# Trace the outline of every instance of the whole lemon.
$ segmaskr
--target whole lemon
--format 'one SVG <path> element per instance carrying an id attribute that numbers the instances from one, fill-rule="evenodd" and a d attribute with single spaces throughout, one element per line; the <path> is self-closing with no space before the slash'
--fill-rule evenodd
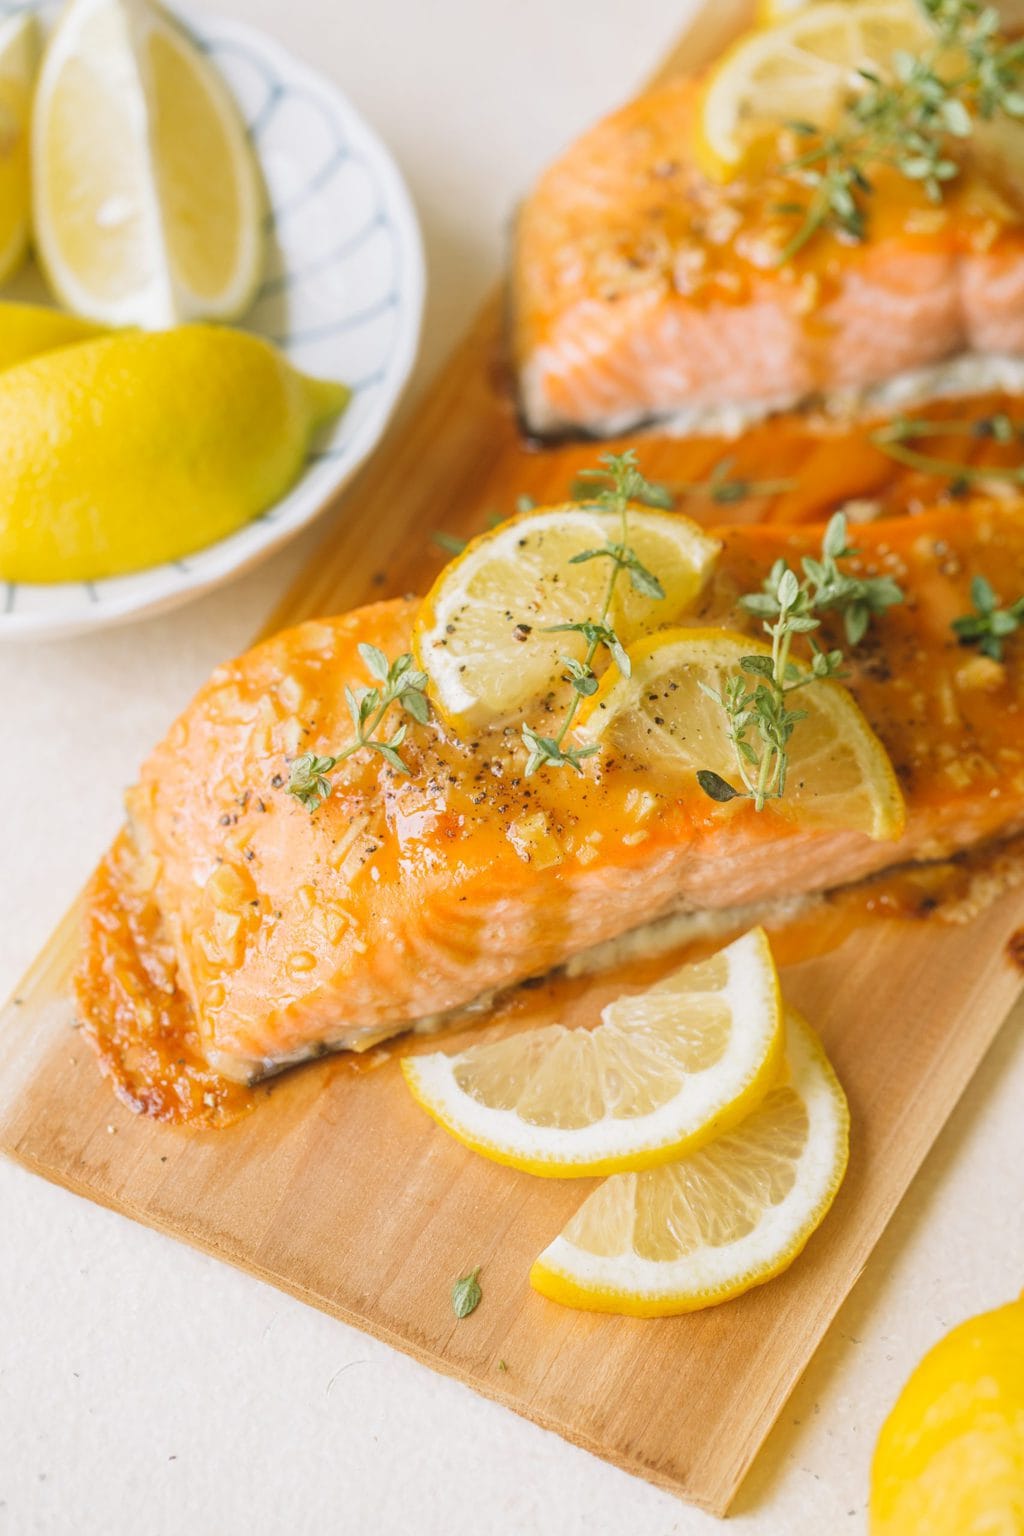
<path id="1" fill-rule="evenodd" d="M 0 579 L 29 582 L 88 580 L 129 572 L 186 555 L 232 532 L 278 500 L 299 476 L 314 428 L 339 413 L 350 397 L 346 386 L 302 376 L 270 343 L 241 331 L 196 324 L 158 333 L 122 333 L 53 351 L 0 373 Z"/>
<path id="2" fill-rule="evenodd" d="M 870 1536 L 1024 1536 L 1024 1298 L 961 1324 L 927 1354 L 907 1383 L 881 1431 L 871 1469 Z"/>

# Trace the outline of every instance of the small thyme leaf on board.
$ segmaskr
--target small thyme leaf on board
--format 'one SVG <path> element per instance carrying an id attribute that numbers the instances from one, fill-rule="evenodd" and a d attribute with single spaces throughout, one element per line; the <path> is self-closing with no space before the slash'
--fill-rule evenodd
<path id="1" fill-rule="evenodd" d="M 986 578 L 979 574 L 974 576 L 971 586 L 972 613 L 955 618 L 950 625 L 962 646 L 976 645 L 982 654 L 994 661 L 1002 662 L 1005 640 L 1024 625 L 1024 594 L 1006 607 L 1001 607 L 999 598 Z"/>
<path id="2" fill-rule="evenodd" d="M 581 472 L 574 484 L 582 501 L 616 513 L 620 521 L 619 540 L 610 540 L 602 547 L 582 551 L 570 559 L 572 564 L 607 559 L 610 567 L 599 616 L 547 627 L 548 633 L 577 632 L 588 642 L 583 661 L 563 656 L 564 678 L 572 687 L 572 700 L 555 734 L 541 734 L 528 724 L 522 726 L 520 735 L 527 752 L 525 775 L 530 777 L 544 767 L 568 767 L 581 774 L 583 761 L 598 751 L 598 746 L 567 747 L 565 743 L 583 698 L 595 693 L 598 683 L 593 664 L 600 650 L 605 649 L 622 674 L 629 676 L 629 658 L 609 619 L 618 580 L 624 571 L 635 591 L 657 602 L 666 595 L 658 577 L 644 566 L 628 541 L 628 514 L 630 502 L 661 506 L 666 502 L 650 499 L 661 495 L 664 488 L 654 486 L 641 474 L 634 449 L 620 455 L 603 454 L 598 468 Z"/>
<path id="3" fill-rule="evenodd" d="M 340 763 L 360 750 L 367 750 L 380 756 L 397 772 L 407 775 L 410 771 L 400 752 L 409 726 L 403 721 L 388 738 L 380 739 L 375 734 L 389 708 L 395 704 L 419 724 L 426 724 L 429 719 L 429 704 L 424 691 L 427 685 L 426 674 L 414 669 L 412 653 L 404 653 L 391 662 L 378 647 L 360 643 L 358 650 L 365 667 L 378 686 L 357 691 L 346 686 L 345 696 L 353 727 L 353 740 L 336 755 L 324 755 L 308 752 L 296 757 L 291 764 L 287 791 L 312 813 L 332 794 L 332 786 L 329 775 Z"/>
<path id="4" fill-rule="evenodd" d="M 473 1271 L 457 1280 L 452 1287 L 452 1308 L 457 1319 L 462 1320 L 471 1314 L 477 1307 L 482 1299 L 482 1291 L 478 1281 L 481 1266 L 477 1266 Z"/>
<path id="5" fill-rule="evenodd" d="M 934 36 L 916 55 L 897 49 L 888 76 L 863 67 L 856 71 L 860 84 L 850 96 L 837 126 L 832 131 L 812 122 L 796 121 L 787 125 L 794 134 L 808 142 L 808 148 L 780 168 L 810 192 L 795 233 L 779 255 L 783 264 L 825 229 L 857 243 L 866 238 L 874 166 L 893 167 L 904 179 L 922 186 L 930 202 L 941 203 L 946 185 L 960 174 L 960 165 L 952 156 L 953 145 L 971 137 L 977 119 L 989 120 L 1001 114 L 1016 118 L 1024 116 L 1024 42 L 1003 39 L 997 10 L 979 0 L 918 0 Z"/>
<path id="6" fill-rule="evenodd" d="M 771 654 L 741 657 L 740 670 L 726 677 L 720 691 L 702 683 L 701 690 L 724 710 L 741 786 L 737 787 L 710 769 L 699 770 L 696 780 L 704 793 L 718 803 L 749 797 L 760 812 L 768 800 L 784 796 L 789 764 L 789 741 L 807 711 L 789 708 L 788 696 L 816 681 L 842 676 L 843 652 L 838 649 L 824 651 L 813 642 L 809 669 L 798 668 L 789 658 L 793 638 L 820 628 L 820 612 L 840 612 L 848 644 L 858 645 L 875 615 L 903 601 L 902 589 L 889 577 L 861 578 L 842 571 L 836 562 L 857 553 L 847 545 L 847 524 L 842 512 L 832 516 L 823 536 L 820 560 L 804 556 L 801 579 L 783 559 L 776 560 L 760 591 L 740 597 L 740 607 L 760 618 L 771 641 Z"/>
<path id="7" fill-rule="evenodd" d="M 979 480 L 1004 480 L 1024 486 L 1024 465 L 976 465 L 936 457 L 912 445 L 935 438 L 960 437 L 975 441 L 990 441 L 1005 445 L 1024 443 L 1024 427 L 1013 422 L 1005 412 L 998 412 L 971 420 L 931 420 L 919 418 L 897 417 L 871 434 L 870 441 L 890 458 L 913 469 L 951 479 L 956 484 Z"/>

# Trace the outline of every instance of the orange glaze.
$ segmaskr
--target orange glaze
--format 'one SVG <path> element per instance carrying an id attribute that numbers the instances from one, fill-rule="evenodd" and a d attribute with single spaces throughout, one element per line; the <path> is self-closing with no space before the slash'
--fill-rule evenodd
<path id="1" fill-rule="evenodd" d="M 779 258 L 802 218 L 784 208 L 807 200 L 807 191 L 775 170 L 807 145 L 767 142 L 748 173 L 724 185 L 705 178 L 692 159 L 693 119 L 700 83 L 679 78 L 644 93 L 583 135 L 543 176 L 520 214 L 514 273 L 515 351 L 525 425 L 538 434 L 581 431 L 608 435 L 650 417 L 667 417 L 691 407 L 723 407 L 764 400 L 778 407 L 821 391 L 861 387 L 964 351 L 1024 353 L 1024 216 L 1010 190 L 996 183 L 995 172 L 966 164 L 937 209 L 922 189 L 884 167 L 872 168 L 869 237 L 860 245 L 825 231 L 784 264 Z"/>
<path id="2" fill-rule="evenodd" d="M 852 502 L 852 521 L 914 514 L 946 505 L 1022 496 L 1008 481 L 972 480 L 957 488 L 954 474 L 924 472 L 899 463 L 871 441 L 882 420 L 837 421 L 807 413 L 787 413 L 749 429 L 739 439 L 705 436 L 681 438 L 655 433 L 608 442 L 611 452 L 638 447 L 644 472 L 673 495 L 675 508 L 707 526 L 759 522 L 790 524 L 824 521 L 836 509 Z M 1021 443 L 1001 444 L 988 437 L 949 432 L 916 446 L 944 464 L 974 468 L 1021 468 Z M 953 400 L 936 401 L 907 415 L 932 422 L 977 423 L 1003 413 L 1024 430 L 1024 402 L 1010 395 L 991 393 Z M 708 483 L 717 470 L 731 483 L 784 482 L 769 494 L 745 494 L 734 500 L 715 500 Z M 579 472 L 593 465 L 593 444 L 573 444 L 558 450 L 565 467 L 565 490 L 569 493 Z"/>
<path id="3" fill-rule="evenodd" d="M 573 955 L 682 907 L 719 909 L 843 885 L 895 865 L 940 857 L 1019 830 L 1024 819 L 1024 660 L 1018 638 L 994 672 L 956 644 L 948 621 L 967 609 L 970 576 L 982 571 L 1003 594 L 1024 589 L 1024 522 L 1012 509 L 958 509 L 859 529 L 857 568 L 897 575 L 911 599 L 881 618 L 849 681 L 893 760 L 909 803 L 906 834 L 886 844 L 849 832 L 801 831 L 772 807 L 758 815 L 746 801 L 718 808 L 689 783 L 658 783 L 641 761 L 589 758 L 584 776 L 549 771 L 526 781 L 516 724 L 458 742 L 437 725 L 411 726 L 403 750 L 413 772 L 401 776 L 367 753 L 353 757 L 336 773 L 333 796 L 312 816 L 285 791 L 289 758 L 306 749 L 327 753 L 350 737 L 343 685 L 366 682 L 356 646 L 368 640 L 392 655 L 407 647 L 413 604 L 396 600 L 286 631 L 217 671 L 146 763 L 130 801 L 142 887 L 152 894 L 211 1069 L 242 1081 L 332 1047 L 367 1048 L 424 1017 L 442 1014 L 553 968 Z M 756 589 L 777 556 L 817 551 L 821 532 L 764 528 L 728 529 L 718 567 L 695 621 L 734 624 L 737 593 Z"/>

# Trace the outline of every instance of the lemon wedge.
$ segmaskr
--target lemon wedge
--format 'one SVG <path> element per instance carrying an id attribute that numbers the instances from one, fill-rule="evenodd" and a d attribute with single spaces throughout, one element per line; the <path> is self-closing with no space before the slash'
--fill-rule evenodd
<path id="1" fill-rule="evenodd" d="M 23 11 L 0 23 L 0 282 L 7 282 L 22 264 L 28 249 L 30 216 L 29 123 L 33 80 L 39 53 L 38 24 L 32 12 Z"/>
<path id="2" fill-rule="evenodd" d="M 592 1030 L 553 1025 L 472 1047 L 453 1057 L 438 1053 L 403 1059 L 403 1072 L 414 1097 L 451 1135 L 487 1158 L 547 1177 L 579 1177 L 652 1167 L 702 1144 L 741 1119 L 762 1099 L 778 1074 L 782 1053 L 782 1008 L 777 975 L 765 933 L 756 928 L 707 960 L 685 965 L 646 992 L 618 999 L 603 1010 L 602 1023 Z"/>
<path id="3" fill-rule="evenodd" d="M 36 247 L 54 292 L 70 310 L 103 323 L 159 329 L 192 318 L 229 319 L 245 311 L 253 298 L 262 262 L 261 193 L 255 160 L 236 106 L 219 75 L 177 24 L 147 0 L 71 0 L 46 49 L 37 89 L 32 124 L 33 206 Z"/>
<path id="4" fill-rule="evenodd" d="M 610 670 L 581 712 L 577 736 L 581 741 L 601 743 L 610 753 L 656 767 L 665 782 L 696 787 L 695 773 L 706 768 L 731 783 L 739 778 L 724 709 L 704 692 L 705 686 L 720 694 L 727 676 L 738 673 L 743 656 L 772 654 L 763 642 L 724 630 L 678 629 L 650 636 L 629 649 L 630 676 Z M 843 828 L 883 840 L 900 836 L 905 824 L 905 803 L 889 757 L 850 693 L 835 681 L 818 680 L 799 693 L 799 706 L 807 715 L 796 725 L 788 748 L 789 766 L 784 797 L 768 804 L 804 828 Z"/>
<path id="5" fill-rule="evenodd" d="M 828 127 L 858 81 L 860 67 L 884 68 L 898 49 L 913 53 L 930 37 L 928 24 L 914 0 L 825 0 L 795 8 L 782 0 L 779 19 L 743 35 L 717 62 L 706 77 L 695 122 L 695 153 L 702 170 L 717 180 L 727 180 L 739 171 L 752 144 L 775 127 L 797 119 Z"/>
<path id="6" fill-rule="evenodd" d="M 869 1522 L 870 1536 L 961 1536 L 1024 1532 L 1024 1298 L 961 1323 L 934 1346 L 911 1375 L 880 1433 L 872 1466 Z"/>
<path id="7" fill-rule="evenodd" d="M 129 332 L 58 348 L 0 373 L 0 416 L 8 432 L 0 465 L 0 580 L 35 582 L 100 579 L 181 557 L 231 533 L 279 499 L 300 474 L 313 430 L 342 411 L 350 395 L 344 385 L 304 377 L 264 339 L 224 327 L 190 325 L 159 333 Z"/>
<path id="8" fill-rule="evenodd" d="M 531 1268 L 531 1284 L 544 1295 L 571 1307 L 639 1316 L 673 1315 L 720 1303 L 776 1276 L 794 1260 L 825 1216 L 841 1183 L 848 1156 L 849 1114 L 844 1094 L 812 1030 L 793 1010 L 786 1011 L 786 1069 L 783 1076 L 744 1121 L 703 1148 L 662 1167 L 610 1177 L 595 1190 Z"/>
<path id="9" fill-rule="evenodd" d="M 620 516 L 596 506 L 569 504 L 520 514 L 473 540 L 442 572 L 424 601 L 415 625 L 414 646 L 418 666 L 428 674 L 433 702 L 448 721 L 465 728 L 519 714 L 528 702 L 547 691 L 562 670 L 562 656 L 583 657 L 587 643 L 581 634 L 548 632 L 552 626 L 599 616 L 609 573 L 608 559 L 578 557 L 622 538 Z M 616 585 L 614 607 L 608 618 L 624 645 L 655 626 L 674 622 L 699 594 L 721 546 L 687 517 L 634 505 L 628 509 L 628 542 L 644 566 L 656 572 L 665 596 L 657 598 L 643 592 L 623 573 Z"/>
<path id="10" fill-rule="evenodd" d="M 0 371 L 43 353 L 104 335 L 105 329 L 55 308 L 18 302 L 0 302 Z"/>

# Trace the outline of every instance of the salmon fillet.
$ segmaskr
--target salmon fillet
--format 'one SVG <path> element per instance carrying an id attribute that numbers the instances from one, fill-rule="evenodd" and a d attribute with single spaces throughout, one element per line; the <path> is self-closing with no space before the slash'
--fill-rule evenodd
<path id="1" fill-rule="evenodd" d="M 359 753 L 338 768 L 331 797 L 312 815 L 287 792 L 288 760 L 303 751 L 331 752 L 351 738 L 344 686 L 367 681 L 356 645 L 371 642 L 392 656 L 408 647 L 415 603 L 398 599 L 289 629 L 216 671 L 149 759 L 129 797 L 137 879 L 162 916 L 163 939 L 193 1010 L 208 1064 L 229 1079 L 248 1080 L 326 1049 L 362 1047 L 553 967 L 605 941 L 680 909 L 718 909 L 841 885 L 897 863 L 938 857 L 1024 828 L 1024 648 L 1015 636 L 995 673 L 956 643 L 949 621 L 969 608 L 969 577 L 979 571 L 1003 594 L 1024 590 L 1024 520 L 1010 508 L 988 507 L 895 520 L 858 531 L 859 570 L 894 574 L 909 594 L 906 604 L 879 617 L 849 683 L 894 762 L 909 805 L 905 835 L 889 843 L 846 831 L 802 831 L 775 810 L 737 802 L 724 813 L 694 787 L 660 784 L 638 763 L 590 758 L 582 778 L 564 770 L 523 778 L 523 750 L 514 726 L 459 740 L 436 724 L 411 725 L 403 751 L 412 773 L 401 776 L 378 757 Z M 726 529 L 722 556 L 693 623 L 751 624 L 735 612 L 737 594 L 756 589 L 776 558 L 818 551 L 821 531 L 761 526 Z"/>
<path id="2" fill-rule="evenodd" d="M 1024 220 L 1016 195 L 979 166 L 966 165 L 937 209 L 922 190 L 891 171 L 874 170 L 869 239 L 857 245 L 823 232 L 792 260 L 777 262 L 800 218 L 783 210 L 807 194 L 772 168 L 788 158 L 782 151 L 752 176 L 722 185 L 706 179 L 689 154 L 699 83 L 681 78 L 644 93 L 586 133 L 548 170 L 524 205 L 518 225 L 513 278 L 513 346 L 522 418 L 530 433 L 611 435 L 653 418 L 675 418 L 684 429 L 743 423 L 811 397 L 859 394 L 900 378 L 919 400 L 944 388 L 960 393 L 979 387 L 976 360 L 941 379 L 934 369 L 954 358 L 1020 359 L 1024 351 Z M 992 362 L 984 377 L 1020 386 L 1024 373 Z"/>

